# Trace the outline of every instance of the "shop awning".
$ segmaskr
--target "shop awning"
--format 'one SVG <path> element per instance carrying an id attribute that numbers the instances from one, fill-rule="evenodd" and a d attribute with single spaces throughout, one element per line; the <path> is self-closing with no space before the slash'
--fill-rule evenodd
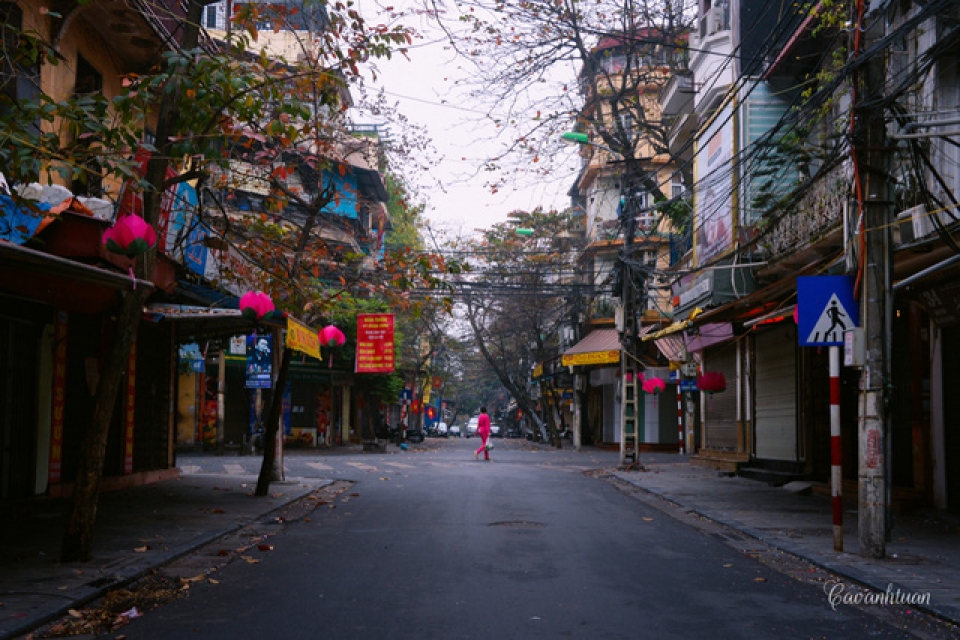
<path id="1" fill-rule="evenodd" d="M 39 301 L 64 310 L 82 313 L 99 313 L 120 303 L 119 292 L 136 288 L 154 289 L 154 283 L 139 279 L 135 281 L 127 274 L 91 265 L 0 240 L 0 291 Z"/>
<path id="2" fill-rule="evenodd" d="M 669 336 L 689 327 L 692 323 L 692 321 L 688 319 L 688 320 L 677 321 L 660 330 L 651 332 L 642 337 L 642 341 L 657 340 Z"/>
<path id="3" fill-rule="evenodd" d="M 681 362 L 685 361 L 684 355 L 686 346 L 685 343 L 685 337 L 681 334 L 675 334 L 659 338 L 654 342 L 658 349 L 669 362 Z"/>
<path id="4" fill-rule="evenodd" d="M 244 317 L 239 309 L 228 309 L 164 303 L 151 303 L 144 306 L 143 320 L 153 322 L 174 322 L 180 337 L 191 336 L 195 339 L 199 336 L 222 337 L 252 333 L 254 325 L 248 318 Z M 287 324 L 284 319 L 277 321 L 260 321 L 261 327 L 283 327 Z"/>
<path id="5" fill-rule="evenodd" d="M 620 343 L 618 332 L 614 329 L 599 329 L 590 333 L 575 345 L 562 354 L 562 366 L 613 364 L 620 362 Z"/>

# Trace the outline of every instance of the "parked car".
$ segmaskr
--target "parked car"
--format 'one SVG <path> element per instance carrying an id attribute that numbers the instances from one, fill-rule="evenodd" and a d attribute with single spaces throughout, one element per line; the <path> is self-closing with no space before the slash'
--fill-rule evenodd
<path id="1" fill-rule="evenodd" d="M 470 418 L 466 426 L 465 437 L 469 438 L 476 435 L 477 430 L 479 421 L 479 415 L 476 415 Z"/>
<path id="2" fill-rule="evenodd" d="M 426 428 L 426 435 L 430 437 L 447 437 L 447 427 L 446 423 L 440 422 L 436 422 Z"/>
<path id="3" fill-rule="evenodd" d="M 490 427 L 491 431 L 490 435 L 492 437 L 503 438 L 503 431 L 500 425 L 495 423 L 491 423 Z"/>
<path id="4" fill-rule="evenodd" d="M 504 436 L 507 438 L 521 438 L 522 436 L 521 431 L 519 425 L 511 424 L 505 429 Z"/>
<path id="5" fill-rule="evenodd" d="M 448 437 L 455 437 L 459 438 L 462 434 L 459 425 L 451 425 L 448 429 Z"/>

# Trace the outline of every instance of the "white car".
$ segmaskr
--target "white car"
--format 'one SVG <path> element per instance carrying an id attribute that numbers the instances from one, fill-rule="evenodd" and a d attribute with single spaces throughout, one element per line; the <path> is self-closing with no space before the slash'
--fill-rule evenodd
<path id="1" fill-rule="evenodd" d="M 465 437 L 469 438 L 476 435 L 477 430 L 478 428 L 479 416 L 477 415 L 470 418 L 466 426 Z"/>
<path id="2" fill-rule="evenodd" d="M 441 437 L 448 437 L 448 425 L 444 422 L 438 422 L 436 426 L 436 433 Z"/>

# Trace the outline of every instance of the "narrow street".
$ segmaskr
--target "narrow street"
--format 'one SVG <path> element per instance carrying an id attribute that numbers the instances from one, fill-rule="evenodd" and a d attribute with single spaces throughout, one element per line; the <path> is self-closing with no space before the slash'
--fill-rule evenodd
<path id="1" fill-rule="evenodd" d="M 143 615 L 122 630 L 127 638 L 237 638 L 260 637 L 365 638 L 600 638 L 913 637 L 895 618 L 884 621 L 859 608 L 831 607 L 821 582 L 796 580 L 760 558 L 759 545 L 730 545 L 730 537 L 686 524 L 586 471 L 612 466 L 615 452 L 557 452 L 516 440 L 497 440 L 491 463 L 472 459 L 478 440 L 432 440 L 403 452 L 393 449 L 382 455 L 314 455 L 296 452 L 286 457 L 287 474 L 333 478 L 351 483 L 338 497 L 286 525 L 265 551 L 229 564 L 190 589 L 189 596 Z M 253 474 L 259 460 L 249 457 L 180 456 L 184 473 Z M 921 637 L 939 637 L 932 626 Z"/>

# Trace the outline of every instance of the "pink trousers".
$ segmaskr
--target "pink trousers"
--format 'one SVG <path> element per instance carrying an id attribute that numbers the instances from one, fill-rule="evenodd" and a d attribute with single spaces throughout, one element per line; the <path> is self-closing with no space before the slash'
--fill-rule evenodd
<path id="1" fill-rule="evenodd" d="M 485 449 L 488 441 L 489 435 L 486 436 L 481 436 L 481 446 L 476 450 L 475 455 L 479 455 L 481 452 L 484 453 L 484 460 L 490 460 L 489 452 Z"/>

